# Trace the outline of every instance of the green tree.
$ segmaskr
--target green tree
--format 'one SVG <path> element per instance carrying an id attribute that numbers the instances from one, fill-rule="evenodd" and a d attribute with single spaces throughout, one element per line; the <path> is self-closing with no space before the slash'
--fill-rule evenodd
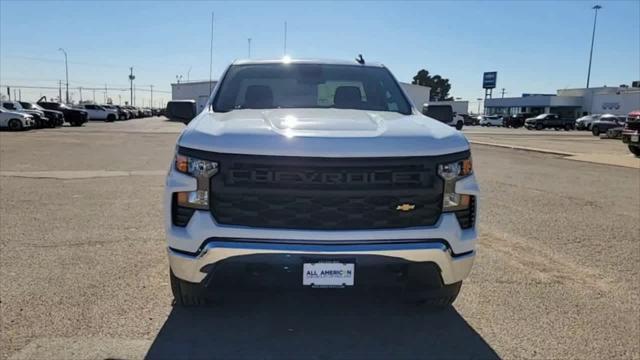
<path id="1" fill-rule="evenodd" d="M 430 96 L 430 101 L 438 101 L 451 100 L 454 99 L 448 95 L 451 89 L 451 84 L 449 83 L 449 79 L 441 77 L 440 75 L 431 76 L 426 69 L 421 69 L 413 78 L 412 84 L 423 86 L 431 87 Z"/>

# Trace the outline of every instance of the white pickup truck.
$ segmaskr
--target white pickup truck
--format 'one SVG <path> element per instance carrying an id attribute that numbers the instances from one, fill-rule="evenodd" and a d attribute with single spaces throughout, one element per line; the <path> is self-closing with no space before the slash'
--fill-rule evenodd
<path id="1" fill-rule="evenodd" d="M 197 117 L 194 105 L 188 102 L 169 103 L 167 113 L 188 123 L 177 141 L 175 157 L 166 179 L 165 204 L 165 225 L 170 267 L 170 278 L 176 305 L 205 304 L 230 276 L 257 277 L 264 284 L 291 283 L 292 287 L 333 288 L 396 286 L 421 302 L 445 308 L 454 301 L 474 262 L 477 230 L 478 187 L 473 170 L 469 145 L 462 133 L 434 119 L 423 116 L 410 101 L 388 69 L 381 65 L 334 61 L 237 61 L 227 68 L 205 108 Z"/>
<path id="2" fill-rule="evenodd" d="M 117 109 L 113 109 L 94 104 L 86 104 L 82 105 L 78 105 L 77 108 L 84 110 L 87 113 L 90 120 L 103 120 L 108 122 L 112 122 L 118 119 L 119 115 Z"/>

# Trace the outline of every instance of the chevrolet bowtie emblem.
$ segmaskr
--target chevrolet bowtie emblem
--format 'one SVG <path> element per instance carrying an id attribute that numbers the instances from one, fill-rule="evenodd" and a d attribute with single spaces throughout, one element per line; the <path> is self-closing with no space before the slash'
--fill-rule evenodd
<path id="1" fill-rule="evenodd" d="M 413 204 L 406 203 L 404 204 L 398 205 L 396 208 L 397 211 L 401 211 L 405 212 L 410 211 L 415 209 L 415 205 Z"/>

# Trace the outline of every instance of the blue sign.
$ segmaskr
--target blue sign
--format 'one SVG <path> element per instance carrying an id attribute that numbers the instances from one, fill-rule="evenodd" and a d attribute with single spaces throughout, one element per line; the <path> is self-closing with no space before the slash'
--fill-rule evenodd
<path id="1" fill-rule="evenodd" d="M 486 89 L 492 89 L 496 87 L 497 79 L 497 72 L 484 72 L 483 77 L 483 88 Z"/>

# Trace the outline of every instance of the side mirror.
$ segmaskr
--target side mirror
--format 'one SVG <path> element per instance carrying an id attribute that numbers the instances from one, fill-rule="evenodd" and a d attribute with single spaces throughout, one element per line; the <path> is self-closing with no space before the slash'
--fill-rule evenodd
<path id="1" fill-rule="evenodd" d="M 196 115 L 196 102 L 193 100 L 177 100 L 175 101 L 168 101 L 166 109 L 166 115 L 170 120 L 175 121 L 182 121 L 186 126 Z"/>

